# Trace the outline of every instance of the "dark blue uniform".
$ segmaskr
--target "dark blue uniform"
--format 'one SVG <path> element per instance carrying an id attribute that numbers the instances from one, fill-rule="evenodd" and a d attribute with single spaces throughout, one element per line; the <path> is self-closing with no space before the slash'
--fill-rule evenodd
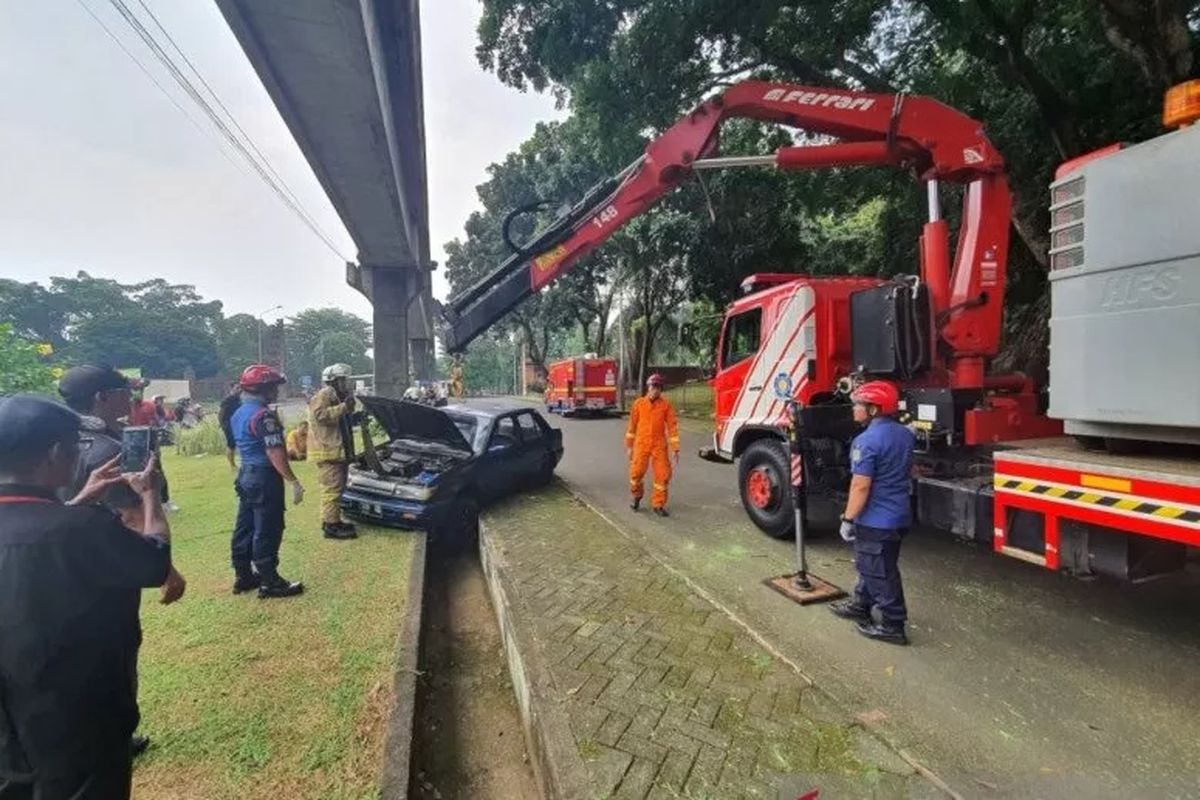
<path id="1" fill-rule="evenodd" d="M 283 478 L 271 464 L 267 456 L 268 448 L 284 448 L 284 431 L 277 415 L 259 398 L 245 397 L 231 418 L 230 425 L 241 461 L 235 487 L 239 500 L 238 512 L 231 547 L 231 558 L 235 570 L 246 570 L 252 562 L 259 575 L 273 575 L 278 565 L 278 555 L 284 528 L 285 495 Z"/>
<path id="2" fill-rule="evenodd" d="M 855 520 L 855 565 L 860 577 L 855 591 L 857 604 L 867 609 L 878 607 L 884 627 L 903 629 L 907 615 L 898 561 L 901 542 L 911 523 L 910 489 L 914 435 L 908 428 L 888 417 L 876 417 L 851 444 L 852 474 L 872 478 L 867 504 Z"/>

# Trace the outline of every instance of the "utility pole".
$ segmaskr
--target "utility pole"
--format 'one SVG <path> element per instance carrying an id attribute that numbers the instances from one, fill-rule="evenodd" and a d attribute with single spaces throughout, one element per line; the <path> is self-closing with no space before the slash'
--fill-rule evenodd
<path id="1" fill-rule="evenodd" d="M 263 363 L 264 354 L 263 347 L 263 330 L 264 322 L 263 317 L 268 313 L 282 309 L 283 305 L 277 305 L 260 312 L 256 317 L 257 321 L 258 345 L 258 363 Z"/>
<path id="2" fill-rule="evenodd" d="M 625 408 L 625 388 L 626 354 L 625 331 L 623 317 L 624 293 L 622 287 L 617 294 L 617 316 L 619 360 L 618 379 L 618 409 L 623 412 Z"/>
<path id="3" fill-rule="evenodd" d="M 527 393 L 527 371 L 526 367 L 527 361 L 527 344 L 523 339 L 520 351 L 520 395 L 524 397 Z"/>

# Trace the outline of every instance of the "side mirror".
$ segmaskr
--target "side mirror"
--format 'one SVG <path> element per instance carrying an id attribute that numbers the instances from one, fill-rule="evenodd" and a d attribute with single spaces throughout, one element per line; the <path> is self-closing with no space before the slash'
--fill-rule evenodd
<path id="1" fill-rule="evenodd" d="M 713 379 L 718 371 L 715 363 L 709 363 L 703 367 L 701 374 L 704 380 L 708 381 Z"/>

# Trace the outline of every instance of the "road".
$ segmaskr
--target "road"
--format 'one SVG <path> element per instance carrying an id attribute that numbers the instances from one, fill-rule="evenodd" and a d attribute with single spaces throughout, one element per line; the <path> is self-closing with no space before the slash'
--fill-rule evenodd
<path id="1" fill-rule="evenodd" d="M 901 564 L 909 604 L 911 646 L 903 648 L 867 641 L 822 606 L 799 607 L 762 585 L 764 578 L 791 571 L 793 543 L 769 540 L 748 522 L 737 498 L 733 467 L 702 462 L 694 454 L 708 439 L 699 422 L 683 434 L 684 459 L 671 486 L 670 520 L 629 510 L 622 419 L 554 419 L 563 430 L 566 453 L 557 473 L 582 497 L 738 617 L 854 713 L 869 715 L 891 741 L 913 753 L 965 797 L 1200 797 L 1200 630 L 1196 613 L 1200 579 L 1194 572 L 1132 587 L 1101 580 L 1086 582 L 1043 570 L 931 531 L 914 531 L 905 543 Z M 829 528 L 810 548 L 810 570 L 847 589 L 854 583 L 850 551 Z"/>

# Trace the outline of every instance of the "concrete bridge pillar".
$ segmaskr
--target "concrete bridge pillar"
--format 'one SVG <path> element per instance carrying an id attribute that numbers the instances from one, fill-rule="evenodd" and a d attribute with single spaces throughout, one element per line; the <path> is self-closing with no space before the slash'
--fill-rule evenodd
<path id="1" fill-rule="evenodd" d="M 433 368 L 432 299 L 429 293 L 428 271 L 409 266 L 347 264 L 347 282 L 371 300 L 373 308 L 374 375 L 375 394 L 399 399 L 411 383 L 410 375 L 420 379 L 432 378 Z"/>

